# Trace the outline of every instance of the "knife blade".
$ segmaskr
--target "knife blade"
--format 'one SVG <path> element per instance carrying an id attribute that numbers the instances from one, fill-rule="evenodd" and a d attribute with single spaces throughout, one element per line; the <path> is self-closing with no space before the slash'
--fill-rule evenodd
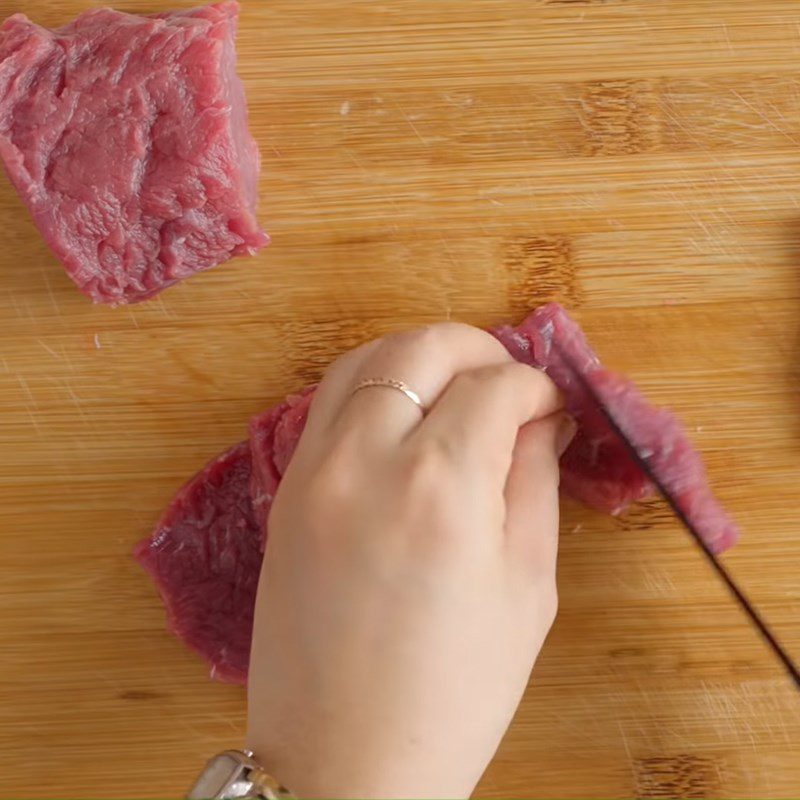
<path id="1" fill-rule="evenodd" d="M 796 688 L 800 691 L 800 668 L 781 644 L 767 622 L 750 600 L 715 553 L 710 549 L 682 508 L 673 494 L 656 475 L 646 458 L 642 457 L 613 414 L 608 408 L 598 393 L 564 350 L 559 347 L 560 356 L 573 373 L 580 383 L 582 388 L 604 415 L 613 431 L 625 445 L 631 457 L 659 492 L 688 532 L 706 559 L 787 671 Z"/>

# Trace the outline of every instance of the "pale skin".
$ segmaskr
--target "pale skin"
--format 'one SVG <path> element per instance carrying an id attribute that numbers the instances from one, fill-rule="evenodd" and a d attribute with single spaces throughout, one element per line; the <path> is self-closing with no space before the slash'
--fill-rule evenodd
<path id="1" fill-rule="evenodd" d="M 248 745 L 266 768 L 298 797 L 369 798 L 468 797 L 494 754 L 518 706 L 535 661 L 555 617 L 557 605 L 555 573 L 558 538 L 558 459 L 575 433 L 574 423 L 562 412 L 560 395 L 545 374 L 514 362 L 494 337 L 469 326 L 445 324 L 377 340 L 345 355 L 330 368 L 314 399 L 308 425 L 278 494 L 269 521 L 269 538 L 258 596 L 250 673 Z M 402 379 L 420 395 L 427 409 L 426 415 L 399 391 L 381 387 L 352 391 L 366 377 Z"/>

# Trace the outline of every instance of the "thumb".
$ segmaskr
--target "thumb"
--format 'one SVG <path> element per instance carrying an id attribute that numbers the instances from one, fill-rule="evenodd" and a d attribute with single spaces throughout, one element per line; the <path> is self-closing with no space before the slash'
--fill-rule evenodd
<path id="1" fill-rule="evenodd" d="M 506 531 L 510 547 L 538 570 L 554 571 L 557 552 L 559 513 L 558 505 L 559 459 L 574 438 L 577 428 L 575 421 L 565 413 L 561 412 L 529 423 L 521 428 L 516 441 L 511 468 L 506 483 Z"/>

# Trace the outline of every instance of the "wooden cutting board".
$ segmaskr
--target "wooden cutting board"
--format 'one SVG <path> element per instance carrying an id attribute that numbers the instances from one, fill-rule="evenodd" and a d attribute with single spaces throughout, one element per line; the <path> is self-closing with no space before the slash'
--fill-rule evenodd
<path id="1" fill-rule="evenodd" d="M 747 533 L 726 562 L 800 658 L 800 4 L 795 0 L 426 0 L 245 0 L 241 24 L 240 66 L 263 159 L 262 216 L 275 241 L 261 256 L 215 269 L 139 307 L 95 309 L 77 292 L 46 248 L 6 180 L 0 181 L 0 789 L 2 797 L 164 797 L 181 795 L 208 754 L 243 742 L 244 690 L 210 682 L 204 665 L 166 632 L 160 602 L 129 554 L 176 488 L 218 450 L 244 437 L 247 417 L 315 378 L 335 355 L 377 334 L 447 318 L 482 325 L 519 317 L 529 308 L 556 297 L 573 309 L 607 362 L 631 374 L 654 400 L 676 408 L 707 459 L 714 484 Z M 479 789 L 479 797 L 791 798 L 800 794 L 800 698 L 663 505 L 653 500 L 615 520 L 565 504 L 560 572 L 561 612 L 513 726 Z M 45 25 L 59 25 L 95 3 L 88 0 L 0 0 L 2 16 L 21 9 Z M 157 0 L 118 0 L 124 11 L 164 10 Z"/>

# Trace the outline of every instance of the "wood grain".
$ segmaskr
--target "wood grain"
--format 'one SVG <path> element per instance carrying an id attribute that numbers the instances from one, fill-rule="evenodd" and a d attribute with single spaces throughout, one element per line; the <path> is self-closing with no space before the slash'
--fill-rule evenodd
<path id="1" fill-rule="evenodd" d="M 532 305 L 557 297 L 571 306 L 608 362 L 634 376 L 653 399 L 676 408 L 704 453 L 720 495 L 742 523 L 747 535 L 727 561 L 795 655 L 800 658 L 799 512 L 800 488 L 800 8 L 795 0 L 732 3 L 719 0 L 303 0 L 244 0 L 239 51 L 256 136 L 263 152 L 263 218 L 275 241 L 261 256 L 213 270 L 135 309 L 93 308 L 79 295 L 46 249 L 6 180 L 0 184 L 0 625 L 0 794 L 5 797 L 178 797 L 209 753 L 242 743 L 244 691 L 209 682 L 205 668 L 166 632 L 160 603 L 129 555 L 177 486 L 215 452 L 243 436 L 248 416 L 314 378 L 337 353 L 383 332 L 444 318 L 486 324 L 519 316 Z M 479 797 L 791 798 L 800 794 L 800 703 L 776 664 L 661 504 L 651 501 L 616 520 L 565 504 L 560 572 L 561 613 L 514 724 L 478 791 Z M 0 0 L 2 16 L 21 9 L 43 24 L 58 25 L 95 2 L 75 0 Z M 119 0 L 125 11 L 159 11 L 156 0 Z"/>

